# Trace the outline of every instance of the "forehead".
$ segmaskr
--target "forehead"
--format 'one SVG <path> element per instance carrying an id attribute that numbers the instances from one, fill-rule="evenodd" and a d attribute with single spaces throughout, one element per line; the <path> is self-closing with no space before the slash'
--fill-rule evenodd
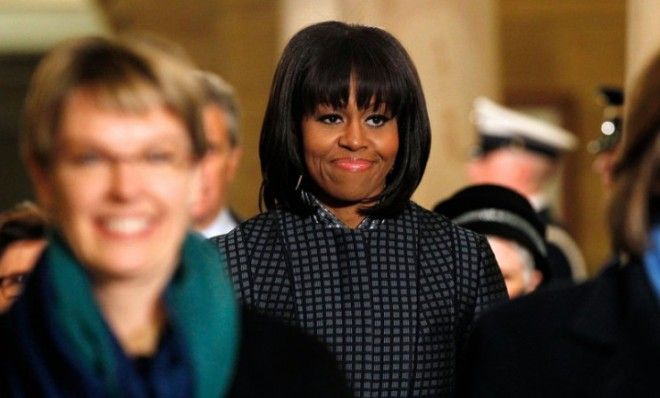
<path id="1" fill-rule="evenodd" d="M 227 141 L 230 139 L 229 132 L 229 121 L 227 111 L 217 104 L 208 104 L 204 106 L 202 115 L 203 117 L 204 129 L 205 135 L 208 141 L 215 143 L 222 141 Z"/>
<path id="2" fill-rule="evenodd" d="M 182 119 L 170 111 L 164 105 L 156 103 L 150 107 L 136 111 L 123 110 L 100 102 L 93 91 L 87 90 L 75 90 L 64 100 L 56 141 L 61 144 L 72 145 L 91 142 L 113 144 L 120 148 L 129 146 L 133 143 L 156 141 L 189 141 L 186 127 Z"/>

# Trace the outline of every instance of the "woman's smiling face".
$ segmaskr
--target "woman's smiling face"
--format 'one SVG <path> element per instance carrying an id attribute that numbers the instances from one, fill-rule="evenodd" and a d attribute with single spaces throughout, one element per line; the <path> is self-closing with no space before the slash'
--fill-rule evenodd
<path id="1" fill-rule="evenodd" d="M 302 118 L 302 136 L 304 155 L 307 172 L 319 189 L 317 194 L 322 202 L 330 207 L 366 204 L 373 201 L 384 189 L 387 176 L 394 166 L 399 145 L 398 127 L 396 118 L 392 118 L 383 103 L 377 110 L 372 106 L 360 110 L 357 104 L 354 85 L 352 85 L 348 102 L 344 108 L 334 108 L 330 105 L 319 104 L 313 114 Z"/>
<path id="2" fill-rule="evenodd" d="M 54 212 L 56 226 L 60 229 L 75 255 L 93 275 L 112 279 L 154 276 L 171 270 L 176 262 L 183 238 L 190 222 L 190 213 L 198 184 L 198 166 L 193 157 L 191 141 L 182 120 L 163 106 L 156 106 L 144 113 L 134 114 L 97 108 L 91 93 L 82 90 L 74 92 L 65 103 L 61 126 L 56 139 L 57 153 L 51 169 L 37 174 L 37 189 L 43 204 Z"/>

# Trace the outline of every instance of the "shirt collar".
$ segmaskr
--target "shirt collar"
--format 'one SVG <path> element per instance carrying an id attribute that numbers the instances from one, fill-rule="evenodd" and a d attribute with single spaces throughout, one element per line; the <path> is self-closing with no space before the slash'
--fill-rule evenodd
<path id="1" fill-rule="evenodd" d="M 211 224 L 199 232 L 207 238 L 209 238 L 220 235 L 226 234 L 232 231 L 237 225 L 227 208 L 223 208 L 218 214 Z"/>
<path id="2" fill-rule="evenodd" d="M 345 229 L 349 228 L 340 220 L 312 194 L 301 189 L 301 197 L 305 203 L 313 207 L 314 211 L 312 216 L 316 222 L 330 228 Z M 384 220 L 380 218 L 366 216 L 354 230 L 362 231 L 371 230 L 377 228 Z"/>

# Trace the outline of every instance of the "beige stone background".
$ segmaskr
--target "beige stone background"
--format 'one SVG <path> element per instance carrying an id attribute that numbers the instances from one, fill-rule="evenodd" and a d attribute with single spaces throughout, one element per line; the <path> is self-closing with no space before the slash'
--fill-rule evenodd
<path id="1" fill-rule="evenodd" d="M 591 272 L 595 273 L 608 254 L 608 242 L 604 219 L 605 193 L 591 167 L 592 157 L 586 151 L 586 143 L 597 135 L 602 113 L 595 100 L 594 89 L 601 84 L 623 85 L 660 44 L 660 1 L 644 0 L 320 0 L 0 0 L 0 55 L 44 51 L 61 37 L 87 32 L 109 34 L 140 30 L 154 31 L 183 45 L 201 67 L 219 73 L 236 87 L 242 108 L 242 128 L 245 157 L 230 201 L 242 216 L 256 215 L 260 174 L 257 151 L 259 130 L 273 71 L 280 52 L 289 37 L 302 27 L 311 23 L 331 19 L 379 26 L 393 33 L 409 51 L 418 68 L 425 91 L 433 129 L 433 146 L 425 177 L 413 198 L 423 206 L 430 207 L 466 183 L 464 165 L 475 136 L 469 121 L 470 104 L 475 96 L 486 95 L 514 106 L 540 106 L 558 112 L 562 124 L 574 132 L 582 142 L 580 148 L 568 157 L 563 177 L 558 183 L 556 206 L 584 252 Z M 0 137 L 0 147 L 7 151 L 13 141 Z M 35 29 L 26 21 L 30 16 L 42 18 Z M 54 21 L 58 15 L 68 21 L 59 25 Z M 6 196 L 13 201 L 11 186 Z"/>

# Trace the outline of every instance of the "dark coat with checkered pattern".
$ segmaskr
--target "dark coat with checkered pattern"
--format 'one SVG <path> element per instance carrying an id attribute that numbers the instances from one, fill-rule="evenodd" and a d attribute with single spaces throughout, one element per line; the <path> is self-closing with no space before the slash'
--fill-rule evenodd
<path id="1" fill-rule="evenodd" d="M 301 216 L 288 211 L 276 210 L 262 214 L 242 224 L 232 232 L 213 240 L 226 256 L 229 270 L 239 297 L 247 306 L 298 325 L 327 344 L 338 360 L 357 396 L 366 397 L 437 396 L 453 393 L 457 353 L 476 315 L 492 304 L 506 300 L 506 289 L 492 253 L 484 237 L 455 226 L 444 218 L 421 208 L 411 202 L 400 215 L 365 228 L 354 229 L 331 227 L 315 216 Z"/>

